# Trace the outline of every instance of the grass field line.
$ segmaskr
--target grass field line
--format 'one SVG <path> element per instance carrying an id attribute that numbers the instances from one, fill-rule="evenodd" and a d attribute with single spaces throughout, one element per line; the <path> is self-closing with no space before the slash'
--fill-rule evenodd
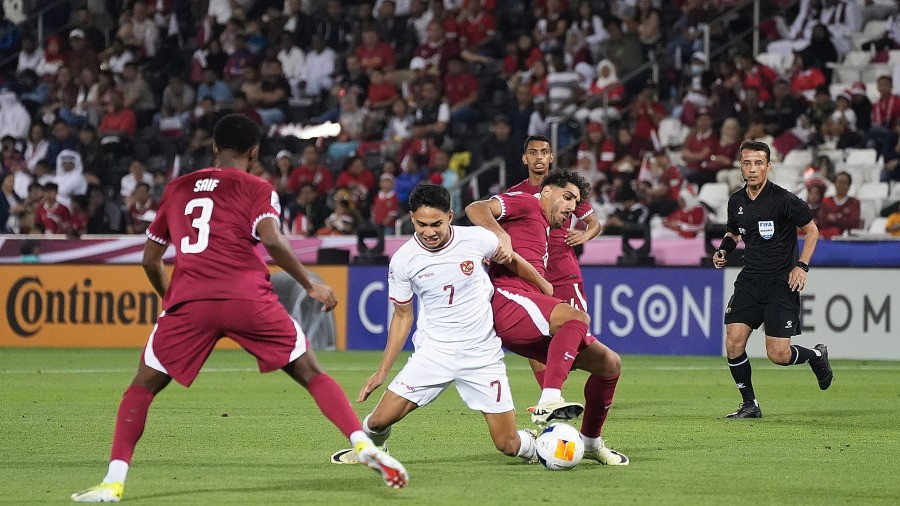
<path id="1" fill-rule="evenodd" d="M 135 368 L 69 368 L 65 369 L 18 369 L 0 370 L 0 374 L 86 374 L 127 373 L 134 372 Z M 726 365 L 717 366 L 709 365 L 687 366 L 644 366 L 638 365 L 627 368 L 634 370 L 671 371 L 713 371 L 726 369 Z M 838 364 L 838 370 L 861 371 L 895 371 L 900 370 L 900 362 L 891 362 L 882 364 Z M 208 367 L 202 369 L 202 373 L 258 372 L 256 367 Z M 375 369 L 369 367 L 333 366 L 325 369 L 329 371 L 370 371 Z M 754 369 L 783 369 L 783 367 L 771 364 L 762 364 L 758 366 L 754 364 Z M 525 366 L 507 366 L 507 370 L 520 371 L 531 369 Z"/>

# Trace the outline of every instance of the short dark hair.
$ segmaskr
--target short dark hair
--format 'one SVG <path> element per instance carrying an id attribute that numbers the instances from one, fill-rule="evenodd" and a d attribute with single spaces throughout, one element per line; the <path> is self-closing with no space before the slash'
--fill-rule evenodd
<path id="1" fill-rule="evenodd" d="M 742 143 L 739 148 L 739 156 L 742 151 L 746 150 L 755 151 L 761 151 L 765 153 L 767 162 L 771 161 L 771 151 L 769 145 L 763 142 L 749 140 Z"/>
<path id="2" fill-rule="evenodd" d="M 57 184 L 52 182 L 47 182 L 49 183 L 44 184 L 42 188 L 45 191 L 49 191 L 58 192 L 59 188 Z"/>
<path id="3" fill-rule="evenodd" d="M 228 114 L 216 123 L 213 136 L 215 144 L 219 150 L 230 150 L 240 154 L 245 154 L 260 143 L 260 131 L 258 126 L 248 116 L 241 114 Z"/>
<path id="4" fill-rule="evenodd" d="M 528 147 L 531 142 L 538 141 L 546 142 L 551 145 L 551 140 L 547 137 L 543 135 L 537 134 L 529 135 L 526 139 L 523 145 L 523 152 L 527 151 Z"/>
<path id="5" fill-rule="evenodd" d="M 573 170 L 563 169 L 555 169 L 550 171 L 544 179 L 541 184 L 542 189 L 547 186 L 555 186 L 561 188 L 565 188 L 569 183 L 573 184 L 578 188 L 580 193 L 579 198 L 579 202 L 586 201 L 590 194 L 590 184 L 580 173 Z"/>
<path id="6" fill-rule="evenodd" d="M 427 183 L 423 183 L 417 185 L 410 194 L 409 201 L 409 208 L 412 213 L 423 206 L 431 207 L 448 213 L 451 209 L 451 197 L 449 191 L 443 186 Z"/>
<path id="7" fill-rule="evenodd" d="M 853 181 L 852 175 L 849 172 L 845 171 L 841 171 L 836 174 L 834 178 L 835 182 L 836 182 L 838 177 L 844 175 L 846 176 L 848 180 L 848 184 L 852 185 Z"/>

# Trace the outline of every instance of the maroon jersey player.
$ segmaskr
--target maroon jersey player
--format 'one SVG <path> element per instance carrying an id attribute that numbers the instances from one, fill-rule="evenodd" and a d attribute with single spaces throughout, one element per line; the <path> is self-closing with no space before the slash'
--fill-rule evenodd
<path id="1" fill-rule="evenodd" d="M 340 386 L 321 369 L 299 325 L 280 306 L 269 279 L 267 266 L 255 249 L 260 241 L 277 264 L 293 277 L 329 312 L 338 303 L 331 287 L 311 280 L 279 230 L 280 207 L 273 186 L 246 171 L 258 154 L 260 138 L 258 127 L 246 116 L 235 114 L 224 117 L 215 127 L 213 148 L 217 165 L 177 178 L 166 187 L 155 220 L 148 229 L 143 264 L 150 282 L 163 298 L 163 310 L 144 350 L 136 376 L 122 398 L 116 422 L 109 471 L 101 484 L 71 496 L 77 503 L 121 500 L 126 476 L 135 447 L 142 434 L 150 403 L 173 379 L 189 387 L 221 336 L 228 335 L 257 359 L 261 373 L 281 369 L 309 391 L 322 413 L 352 441 L 361 460 L 380 473 L 388 486 L 403 487 L 409 479 L 403 466 L 371 443 Z M 170 243 L 176 247 L 175 268 L 170 282 L 161 259 Z"/>
<path id="2" fill-rule="evenodd" d="M 586 456 L 604 464 L 627 465 L 628 458 L 604 446 L 601 435 L 601 429 L 612 401 L 621 367 L 619 356 L 587 333 L 587 324 L 579 338 L 574 366 L 587 371 L 591 374 L 585 384 L 585 409 L 581 432 L 586 444 Z M 570 341 L 556 342 L 561 336 L 557 332 L 551 339 L 545 334 L 539 338 L 525 337 L 532 340 L 524 346 L 515 345 L 527 333 L 518 328 L 519 336 L 501 333 L 501 327 L 506 327 L 519 316 L 516 311 L 506 311 L 506 315 L 494 313 L 499 335 L 509 337 L 510 345 L 505 338 L 504 345 L 509 349 L 547 366 L 547 372 L 539 371 L 535 373 L 544 390 L 560 383 L 558 358 L 553 352 L 560 347 L 567 348 L 572 345 Z M 470 214 L 473 223 L 490 228 L 501 237 L 501 245 L 505 234 L 507 244 L 521 254 L 520 245 L 524 238 L 511 221 L 501 217 L 505 206 L 500 202 L 511 199 L 505 195 L 492 198 L 498 204 L 491 204 L 491 200 L 472 204 L 482 206 L 482 216 Z M 547 324 L 547 329 L 552 335 L 565 307 L 571 308 L 578 316 L 587 319 L 587 314 L 577 306 L 573 307 L 558 297 L 554 298 L 557 304 L 551 307 L 549 301 L 531 304 L 531 310 L 524 298 L 532 299 L 532 294 L 523 297 L 523 310 L 528 316 L 519 320 L 520 327 L 528 320 L 537 321 L 542 314 Z M 553 160 L 549 140 L 541 136 L 532 136 L 526 141 L 523 161 L 528 167 L 530 176 L 540 172 L 546 172 Z M 558 253 L 553 253 L 549 243 L 546 247 L 547 268 L 544 276 L 554 276 L 559 283 L 574 272 L 580 281 L 580 270 L 572 252 L 572 262 L 563 264 Z M 578 244 L 592 238 L 590 223 L 587 231 L 579 233 L 556 231 L 559 249 L 567 242 Z M 554 184 L 552 180 L 543 179 L 538 200 L 545 200 Z M 553 215 L 544 205 L 540 208 L 549 223 Z M 560 229 L 571 217 L 571 213 L 554 225 Z M 570 351 L 566 348 L 561 359 L 564 365 L 572 366 L 565 353 Z M 545 235 L 554 236 L 553 227 Z M 590 219 L 592 214 L 582 214 Z M 538 222 L 540 217 L 531 217 Z M 498 285 L 498 293 L 503 293 Z M 558 287 L 554 286 L 554 295 Z"/>

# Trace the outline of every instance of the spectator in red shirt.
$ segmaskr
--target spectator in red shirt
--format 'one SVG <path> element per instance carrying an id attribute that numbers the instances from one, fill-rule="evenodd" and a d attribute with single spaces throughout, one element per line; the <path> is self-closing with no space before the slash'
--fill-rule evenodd
<path id="1" fill-rule="evenodd" d="M 481 1 L 472 1 L 461 15 L 462 21 L 459 27 L 460 42 L 466 54 L 475 57 L 466 59 L 477 60 L 478 56 L 487 57 L 497 57 L 495 44 L 496 36 L 496 22 L 492 14 L 485 11 Z"/>
<path id="2" fill-rule="evenodd" d="M 56 183 L 46 183 L 43 188 L 43 202 L 37 207 L 35 220 L 38 228 L 43 230 L 45 234 L 63 234 L 68 233 L 71 229 L 71 215 L 69 209 L 64 205 L 56 201 L 57 197 L 58 187 Z"/>
<path id="3" fill-rule="evenodd" d="M 444 94 L 450 108 L 450 128 L 463 124 L 467 125 L 472 123 L 478 116 L 475 106 L 479 95 L 479 84 L 474 75 L 467 70 L 463 59 L 457 55 L 449 59 L 447 74 L 444 79 Z"/>
<path id="4" fill-rule="evenodd" d="M 400 203 L 397 195 L 394 190 L 394 176 L 386 173 L 380 176 L 379 183 L 379 191 L 373 202 L 372 209 L 372 222 L 377 226 L 384 227 L 384 231 L 385 235 L 393 235 L 395 231 L 395 223 L 400 214 Z"/>
<path id="5" fill-rule="evenodd" d="M 821 69 L 806 64 L 800 52 L 795 52 L 792 67 L 792 74 L 790 80 L 791 90 L 794 95 L 802 95 L 807 102 L 812 102 L 815 95 L 816 89 L 820 86 L 827 84 L 825 76 Z"/>
<path id="6" fill-rule="evenodd" d="M 124 107 L 124 97 L 122 91 L 116 90 L 111 95 L 110 103 L 104 116 L 98 128 L 98 133 L 102 138 L 107 137 L 117 137 L 120 141 L 133 139 L 136 133 L 137 125 L 135 114 L 131 109 Z M 104 139 L 104 144 L 110 142 Z"/>
<path id="7" fill-rule="evenodd" d="M 769 101 L 774 83 L 778 78 L 777 72 L 755 60 L 750 53 L 741 53 L 736 58 L 736 65 L 738 70 L 742 73 L 743 85 L 744 89 L 752 88 L 757 90 L 760 101 L 765 102 Z"/>
<path id="8" fill-rule="evenodd" d="M 430 22 L 427 28 L 427 39 L 415 48 L 413 55 L 424 59 L 426 63 L 426 70 L 435 70 L 441 74 L 445 73 L 449 58 L 458 54 L 462 51 L 454 38 L 449 38 L 449 34 L 445 35 L 445 26 L 435 17 L 435 21 Z"/>
<path id="9" fill-rule="evenodd" d="M 624 85 L 619 81 L 614 63 L 607 59 L 599 61 L 597 67 L 598 77 L 591 84 L 587 92 L 588 96 L 587 100 L 592 102 L 591 109 L 586 108 L 579 109 L 576 114 L 576 118 L 587 119 L 597 122 L 619 119 L 625 92 Z M 606 98 L 598 100 L 605 92 Z"/>
<path id="10" fill-rule="evenodd" d="M 708 110 L 704 108 L 699 110 L 695 126 L 687 138 L 682 149 L 682 158 L 685 163 L 685 177 L 691 183 L 699 185 L 716 180 L 717 166 L 712 158 L 719 147 L 719 140 L 712 128 L 712 120 Z"/>
<path id="11" fill-rule="evenodd" d="M 503 61 L 503 74 L 507 79 L 517 72 L 527 71 L 536 60 L 543 58 L 543 54 L 536 46 L 531 35 L 524 33 L 519 35 L 515 42 L 511 41 L 507 42 L 507 53 Z"/>
<path id="12" fill-rule="evenodd" d="M 359 59 L 363 68 L 367 71 L 377 68 L 381 68 L 384 72 L 389 72 L 394 70 L 396 66 L 396 58 L 395 53 L 390 45 L 380 40 L 377 31 L 374 27 L 368 27 L 362 31 L 362 44 L 356 48 L 355 54 Z"/>
<path id="13" fill-rule="evenodd" d="M 88 195 L 77 195 L 72 197 L 71 202 L 71 228 L 68 233 L 72 237 L 79 237 L 87 232 L 87 227 L 91 217 L 88 207 Z"/>
<path id="14" fill-rule="evenodd" d="M 356 207 L 362 209 L 366 208 L 369 202 L 369 198 L 375 186 L 375 177 L 373 172 L 365 167 L 362 159 L 354 155 L 348 159 L 345 165 L 345 169 L 340 173 L 336 182 L 336 187 L 345 187 L 350 190 Z"/>
<path id="15" fill-rule="evenodd" d="M 430 3 L 430 9 L 432 13 L 432 19 L 436 20 L 440 25 L 442 32 L 448 40 L 457 41 L 459 34 L 459 24 L 455 14 L 447 10 L 442 0 L 432 0 Z"/>
<path id="16" fill-rule="evenodd" d="M 143 234 L 155 217 L 159 204 L 152 199 L 150 195 L 150 187 L 147 183 L 141 182 L 136 185 L 131 197 L 131 205 L 129 206 L 127 218 L 127 232 L 131 234 Z"/>
<path id="17" fill-rule="evenodd" d="M 383 116 L 389 109 L 392 103 L 398 96 L 398 92 L 395 86 L 390 82 L 385 79 L 384 71 L 380 68 L 376 68 L 369 71 L 370 83 L 368 88 L 367 99 L 364 105 L 369 111 Z"/>
<path id="18" fill-rule="evenodd" d="M 821 236 L 828 239 L 860 226 L 860 201 L 848 195 L 849 190 L 852 183 L 852 176 L 843 170 L 835 176 L 835 195 L 824 199 L 818 215 L 817 223 Z"/>
<path id="19" fill-rule="evenodd" d="M 593 158 L 596 162 L 596 170 L 603 174 L 605 179 L 609 179 L 615 157 L 615 143 L 605 135 L 603 124 L 596 122 L 592 122 L 587 125 L 587 138 L 579 147 L 578 151 L 579 155 L 583 152 L 588 152 L 592 154 Z"/>
<path id="20" fill-rule="evenodd" d="M 634 139 L 641 141 L 646 141 L 650 139 L 652 132 L 655 132 L 660 122 L 665 116 L 665 108 L 663 104 L 656 99 L 657 88 L 654 83 L 648 83 L 637 96 L 631 111 L 631 116 L 634 123 Z"/>
<path id="21" fill-rule="evenodd" d="M 690 185 L 682 187 L 679 196 L 679 208 L 674 211 L 663 220 L 663 225 L 667 228 L 674 231 L 680 236 L 684 238 L 695 238 L 699 232 L 703 230 L 707 219 L 707 214 L 705 209 L 697 197 L 695 192 Z"/>
<path id="22" fill-rule="evenodd" d="M 661 149 L 649 160 L 649 172 L 642 168 L 639 178 L 641 182 L 642 195 L 651 214 L 661 216 L 667 216 L 679 207 L 680 192 L 685 182 L 680 170 L 672 163 L 667 150 Z"/>
<path id="23" fill-rule="evenodd" d="M 870 146 L 881 152 L 888 146 L 893 126 L 900 120 L 900 96 L 892 92 L 893 82 L 891 76 L 883 75 L 877 79 L 877 88 L 880 95 L 879 100 L 872 104 L 871 115 L 871 125 L 868 137 L 868 142 Z"/>
<path id="24" fill-rule="evenodd" d="M 319 195 L 325 195 L 334 187 L 332 175 L 328 167 L 320 163 L 320 155 L 318 150 L 314 144 L 309 144 L 303 149 L 301 164 L 292 171 L 288 179 L 287 187 L 287 191 L 292 194 L 297 194 L 302 184 L 307 183 L 314 184 Z"/>

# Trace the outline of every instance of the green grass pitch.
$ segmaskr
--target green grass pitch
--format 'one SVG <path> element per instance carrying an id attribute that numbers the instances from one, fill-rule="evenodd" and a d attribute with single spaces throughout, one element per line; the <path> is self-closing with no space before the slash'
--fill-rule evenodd
<path id="1" fill-rule="evenodd" d="M 829 504 L 833 503 L 896 504 L 900 501 L 900 362 L 833 361 L 836 379 L 828 392 L 820 392 L 808 367 L 779 368 L 762 359 L 754 359 L 754 383 L 765 417 L 760 420 L 726 420 L 722 416 L 737 406 L 739 398 L 722 358 L 625 356 L 616 401 L 604 431 L 608 444 L 631 457 L 630 467 L 605 467 L 588 460 L 569 472 L 550 472 L 537 465 L 525 465 L 494 450 L 481 415 L 467 410 L 452 387 L 435 404 L 415 412 L 395 427 L 390 451 L 405 463 L 412 479 L 404 490 L 387 489 L 367 467 L 330 465 L 328 457 L 348 443 L 317 411 L 310 397 L 281 372 L 259 375 L 250 356 L 238 351 L 216 351 L 191 389 L 173 384 L 155 400 L 126 485 L 125 501 L 137 504 L 492 504 L 565 503 L 580 504 Z M 138 350 L 2 350 L 0 359 L 0 501 L 14 504 L 65 503 L 70 493 L 97 483 L 105 473 L 117 404 L 139 361 Z M 322 363 L 352 398 L 381 359 L 378 352 L 319 353 Z M 531 426 L 524 408 L 537 400 L 538 391 L 524 358 L 509 356 L 507 360 L 520 426 Z M 570 399 L 582 399 L 583 372 L 572 374 L 563 393 Z M 376 404 L 378 394 L 354 407 L 361 417 Z"/>

